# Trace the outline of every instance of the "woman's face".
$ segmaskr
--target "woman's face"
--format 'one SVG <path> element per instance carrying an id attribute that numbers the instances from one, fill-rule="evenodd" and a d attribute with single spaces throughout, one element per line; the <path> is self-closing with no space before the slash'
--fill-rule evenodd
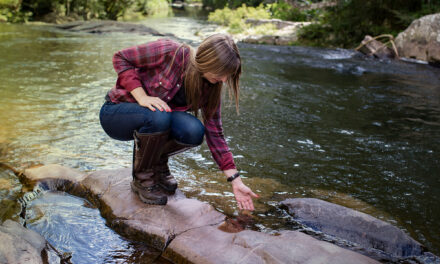
<path id="1" fill-rule="evenodd" d="M 209 81 L 210 83 L 215 84 L 219 82 L 225 83 L 227 81 L 228 77 L 227 75 L 218 75 L 208 72 L 203 74 L 203 77 Z"/>

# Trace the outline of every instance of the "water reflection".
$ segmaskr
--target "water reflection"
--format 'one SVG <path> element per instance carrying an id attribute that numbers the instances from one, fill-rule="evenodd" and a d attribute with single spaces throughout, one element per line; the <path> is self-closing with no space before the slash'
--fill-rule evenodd
<path id="1" fill-rule="evenodd" d="M 100 215 L 99 211 L 85 200 L 62 193 L 56 192 L 46 192 L 43 196 L 33 201 L 27 206 L 26 221 L 27 227 L 41 234 L 54 246 L 60 251 L 68 253 L 72 253 L 71 263 L 169 263 L 160 258 L 160 251 L 155 250 L 140 242 L 131 242 L 124 239 L 107 227 L 105 221 Z"/>

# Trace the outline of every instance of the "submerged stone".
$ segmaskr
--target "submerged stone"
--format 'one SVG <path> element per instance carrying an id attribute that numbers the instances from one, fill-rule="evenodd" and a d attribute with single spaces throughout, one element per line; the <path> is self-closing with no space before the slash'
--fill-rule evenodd
<path id="1" fill-rule="evenodd" d="M 368 249 L 369 248 L 380 250 L 397 258 L 422 255 L 424 247 L 418 242 L 413 239 L 398 228 L 388 223 L 358 211 L 322 200 L 311 198 L 296 198 L 284 200 L 281 204 L 288 208 L 289 213 L 293 215 L 296 220 L 305 225 L 315 230 L 356 243 Z"/>

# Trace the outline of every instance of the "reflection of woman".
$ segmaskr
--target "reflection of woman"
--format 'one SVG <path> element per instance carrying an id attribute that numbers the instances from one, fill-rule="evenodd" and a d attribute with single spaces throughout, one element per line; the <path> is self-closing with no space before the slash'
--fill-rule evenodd
<path id="1" fill-rule="evenodd" d="M 100 119 L 102 127 L 109 136 L 118 140 L 131 140 L 134 136 L 133 173 L 132 189 L 144 203 L 166 205 L 167 199 L 166 193 L 174 193 L 177 183 L 168 168 L 168 157 L 201 144 L 205 133 L 207 143 L 214 159 L 232 185 L 233 192 L 240 209 L 254 210 L 252 197 L 257 197 L 241 180 L 235 166 L 233 158 L 224 138 L 220 113 L 221 103 L 221 91 L 223 83 L 227 83 L 230 91 L 234 96 L 237 110 L 239 95 L 239 79 L 241 72 L 241 60 L 237 46 L 229 36 L 222 34 L 216 34 L 205 39 L 198 48 L 195 55 L 189 46 L 164 39 L 133 47 L 117 52 L 113 58 L 114 67 L 118 75 L 116 86 L 106 95 L 106 101 L 100 110 Z M 203 125 L 197 118 L 198 109 L 202 109 Z M 192 111 L 195 116 L 185 112 Z"/>

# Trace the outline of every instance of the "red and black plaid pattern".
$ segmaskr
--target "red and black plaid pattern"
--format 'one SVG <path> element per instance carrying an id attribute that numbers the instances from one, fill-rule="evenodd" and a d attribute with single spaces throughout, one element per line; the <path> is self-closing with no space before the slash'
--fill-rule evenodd
<path id="1" fill-rule="evenodd" d="M 113 57 L 113 65 L 118 77 L 115 87 L 109 91 L 108 96 L 113 103 L 126 102 L 136 103 L 136 99 L 129 93 L 136 88 L 141 87 L 145 90 L 148 95 L 158 97 L 168 103 L 183 85 L 183 80 L 184 70 L 187 64 L 189 57 L 189 48 L 169 39 L 161 39 L 159 40 L 132 47 L 116 52 Z M 214 159 L 221 170 L 231 169 L 235 168 L 235 165 L 232 154 L 229 149 L 224 137 L 221 119 L 221 108 L 220 104 L 217 110 L 213 117 L 205 121 L 205 130 L 206 140 Z M 173 108 L 174 111 L 187 111 L 189 107 Z M 173 64 L 171 59 L 176 55 Z M 205 111 L 204 106 L 201 111 Z"/>

